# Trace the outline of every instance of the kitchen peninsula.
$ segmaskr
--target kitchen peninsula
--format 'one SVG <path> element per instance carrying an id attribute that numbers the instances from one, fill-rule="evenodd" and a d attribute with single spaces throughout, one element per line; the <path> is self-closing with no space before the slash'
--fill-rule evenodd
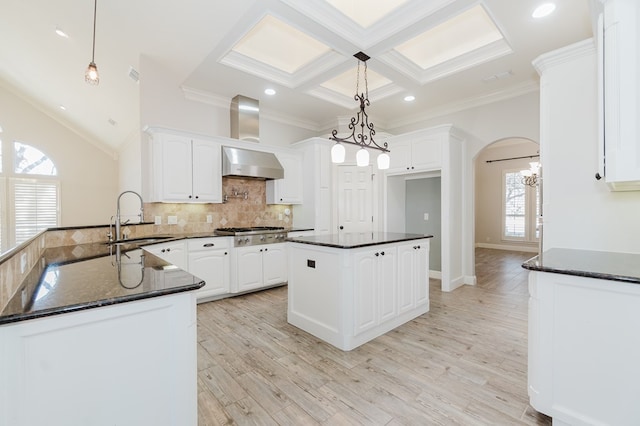
<path id="1" fill-rule="evenodd" d="M 289 238 L 288 322 L 345 351 L 351 350 L 428 311 L 429 307 L 428 276 L 429 235 L 394 233 L 347 233 L 339 235 L 323 235 Z"/>
<path id="2" fill-rule="evenodd" d="M 201 280 L 141 249 L 134 243 L 115 245 L 94 243 L 45 249 L 36 265 L 0 315 L 0 425 L 139 424 L 170 425 L 176 424 L 195 425 L 197 421 L 196 346 L 196 305 L 194 291 L 205 284 Z"/>

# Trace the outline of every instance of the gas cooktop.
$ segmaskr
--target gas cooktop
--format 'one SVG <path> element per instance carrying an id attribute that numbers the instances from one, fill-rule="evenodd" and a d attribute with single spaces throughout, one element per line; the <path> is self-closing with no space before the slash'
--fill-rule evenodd
<path id="1" fill-rule="evenodd" d="M 267 233 L 274 232 L 283 231 L 284 227 L 258 226 L 256 227 L 237 227 L 219 228 L 214 231 L 215 234 L 220 235 L 239 235 Z"/>

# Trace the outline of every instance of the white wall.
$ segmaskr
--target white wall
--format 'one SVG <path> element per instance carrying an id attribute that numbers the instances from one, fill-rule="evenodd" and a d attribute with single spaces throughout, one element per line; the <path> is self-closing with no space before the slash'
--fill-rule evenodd
<path id="1" fill-rule="evenodd" d="M 163 127 L 208 136 L 230 136 L 230 114 L 229 110 L 231 99 L 226 100 L 218 98 L 204 96 L 205 102 L 195 101 L 186 99 L 182 89 L 174 84 L 178 79 L 171 76 L 167 70 L 147 56 L 142 56 L 140 62 L 142 77 L 140 83 L 141 127 Z M 269 111 L 261 107 L 260 118 L 260 144 L 275 146 L 287 146 L 292 143 L 317 136 L 317 132 L 274 120 L 269 117 Z"/>
<path id="2" fill-rule="evenodd" d="M 542 131 L 541 148 L 544 181 L 543 192 L 543 249 L 547 250 L 554 247 L 617 252 L 640 253 L 638 238 L 640 234 L 640 192 L 611 192 L 603 181 L 597 181 L 594 177 L 597 170 L 597 84 L 596 51 L 592 40 L 588 40 L 541 56 L 535 63 L 541 71 L 541 127 Z"/>
<path id="3" fill-rule="evenodd" d="M 0 84 L 0 125 L 3 129 L 0 138 L 5 143 L 11 143 L 16 140 L 35 146 L 46 154 L 56 165 L 60 182 L 61 212 L 61 226 L 73 226 L 107 224 L 114 210 L 118 183 L 118 163 L 114 157 L 63 125 L 34 105 L 4 86 Z"/>

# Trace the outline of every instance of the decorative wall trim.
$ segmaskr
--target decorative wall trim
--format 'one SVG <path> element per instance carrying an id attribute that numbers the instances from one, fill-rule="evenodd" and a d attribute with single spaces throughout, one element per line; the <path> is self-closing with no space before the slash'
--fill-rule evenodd
<path id="1" fill-rule="evenodd" d="M 540 76 L 550 68 L 572 61 L 581 57 L 590 55 L 595 53 L 596 45 L 595 39 L 591 38 L 564 47 L 541 55 L 532 61 L 532 64 Z"/>

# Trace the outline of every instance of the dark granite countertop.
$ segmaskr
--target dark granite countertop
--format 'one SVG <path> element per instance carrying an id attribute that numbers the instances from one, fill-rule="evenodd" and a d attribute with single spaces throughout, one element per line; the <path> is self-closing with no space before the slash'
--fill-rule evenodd
<path id="1" fill-rule="evenodd" d="M 297 237 L 287 238 L 287 241 L 298 243 L 337 248 L 344 249 L 348 249 L 364 247 L 399 242 L 428 238 L 432 238 L 432 235 L 411 234 L 401 233 L 346 233 L 341 235 L 337 234 L 320 235 L 303 237 Z"/>
<path id="2" fill-rule="evenodd" d="M 524 263 L 522 267 L 529 270 L 562 274 L 640 284 L 640 254 L 635 254 L 556 248 L 548 250 Z"/>
<path id="3" fill-rule="evenodd" d="M 40 260 L 25 279 L 14 296 L 0 314 L 0 325 L 4 324 L 138 300 L 198 289 L 205 284 L 202 280 L 137 247 L 134 243 L 114 246 L 101 243 L 95 243 L 72 246 L 46 249 Z"/>

